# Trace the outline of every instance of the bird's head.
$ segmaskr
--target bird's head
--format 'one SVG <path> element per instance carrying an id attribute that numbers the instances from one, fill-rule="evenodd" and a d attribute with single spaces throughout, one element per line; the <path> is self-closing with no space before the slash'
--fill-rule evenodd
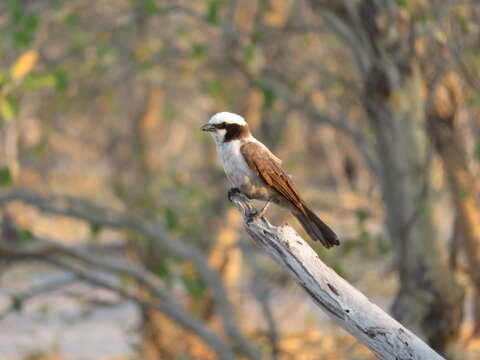
<path id="1" fill-rule="evenodd" d="M 201 130 L 209 132 L 215 139 L 217 143 L 228 142 L 230 141 L 243 139 L 251 136 L 247 122 L 239 115 L 228 112 L 220 112 L 211 117 L 208 122 L 201 127 Z"/>

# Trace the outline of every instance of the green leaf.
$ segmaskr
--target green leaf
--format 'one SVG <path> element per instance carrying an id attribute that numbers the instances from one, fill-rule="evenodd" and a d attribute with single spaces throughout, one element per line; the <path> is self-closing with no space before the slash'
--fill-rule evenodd
<path id="1" fill-rule="evenodd" d="M 95 237 L 98 236 L 98 235 L 102 228 L 100 225 L 91 223 L 90 225 L 90 229 L 91 235 Z"/>
<path id="2" fill-rule="evenodd" d="M 254 44 L 249 44 L 244 47 L 243 52 L 244 58 L 247 63 L 252 63 L 255 57 L 256 47 Z"/>
<path id="3" fill-rule="evenodd" d="M 199 43 L 195 44 L 194 44 L 192 48 L 192 58 L 197 59 L 203 58 L 205 55 L 207 50 L 207 46 L 203 44 L 197 44 Z"/>
<path id="4" fill-rule="evenodd" d="M 172 282 L 174 271 L 173 273 L 172 268 L 181 262 L 180 259 L 174 256 L 164 256 L 154 265 L 153 270 L 156 275 L 162 278 L 165 282 L 167 286 L 170 286 Z"/>
<path id="5" fill-rule="evenodd" d="M 206 17 L 206 21 L 212 24 L 218 24 L 219 22 L 219 11 L 222 1 L 223 0 L 211 0 L 208 5 L 207 13 Z"/>
<path id="6" fill-rule="evenodd" d="M 10 17 L 14 23 L 18 23 L 20 20 L 22 16 L 22 14 L 20 0 L 5 0 L 5 7 Z"/>
<path id="7" fill-rule="evenodd" d="M 409 0 L 395 0 L 395 2 L 396 2 L 398 6 L 405 8 L 408 6 Z"/>
<path id="8" fill-rule="evenodd" d="M 130 282 L 130 278 L 127 276 L 125 275 L 120 277 L 120 288 L 124 290 L 126 290 L 127 289 Z"/>
<path id="9" fill-rule="evenodd" d="M 142 2 L 143 13 L 149 16 L 157 14 L 159 12 L 159 8 L 155 1 L 153 0 L 146 0 Z"/>
<path id="10" fill-rule="evenodd" d="M 474 156 L 477 161 L 480 161 L 480 139 L 476 139 L 474 151 Z"/>
<path id="11" fill-rule="evenodd" d="M 28 90 L 33 91 L 37 90 L 41 88 L 52 88 L 56 85 L 56 80 L 55 75 L 49 74 L 30 74 L 23 80 L 23 84 L 26 88 Z"/>
<path id="12" fill-rule="evenodd" d="M 22 32 L 15 32 L 14 34 L 13 32 L 12 40 L 13 46 L 16 48 L 22 48 L 27 47 L 30 45 L 31 39 L 26 33 Z"/>
<path id="13" fill-rule="evenodd" d="M 348 238 L 350 239 L 345 239 L 342 244 L 342 249 L 345 255 L 351 254 L 354 250 L 356 250 L 362 246 L 361 242 L 356 238 Z"/>
<path id="14" fill-rule="evenodd" d="M 457 192 L 458 195 L 460 199 L 464 200 L 464 199 L 468 197 L 470 193 L 469 194 L 469 190 L 464 188 L 465 189 L 459 189 Z"/>
<path id="15" fill-rule="evenodd" d="M 29 229 L 25 228 L 21 228 L 19 233 L 20 237 L 20 241 L 22 245 L 26 245 L 27 244 L 33 239 L 33 235 L 31 231 Z"/>
<path id="16" fill-rule="evenodd" d="M 354 213 L 356 214 L 358 223 L 363 224 L 371 215 L 367 210 L 359 209 Z"/>
<path id="17" fill-rule="evenodd" d="M 372 238 L 370 232 L 364 229 L 362 229 L 359 234 L 359 240 L 365 244 L 367 245 L 371 243 L 372 242 Z"/>
<path id="18" fill-rule="evenodd" d="M 164 212 L 164 214 L 166 225 L 168 230 L 173 230 L 178 227 L 179 223 L 177 214 L 174 209 L 170 208 L 172 207 L 167 207 Z"/>
<path id="19" fill-rule="evenodd" d="M 36 15 L 30 15 L 26 17 L 22 16 L 18 22 L 16 31 L 13 34 L 12 39 L 14 47 L 18 48 L 22 48 L 30 46 L 32 42 L 34 33 L 38 26 L 39 22 L 39 17 Z"/>
<path id="20" fill-rule="evenodd" d="M 163 110 L 163 116 L 167 124 L 172 124 L 176 117 L 175 109 L 170 106 L 166 105 Z"/>
<path id="21" fill-rule="evenodd" d="M 0 72 L 0 89 L 6 84 L 9 82 L 10 78 L 11 77 L 4 72 Z"/>
<path id="22" fill-rule="evenodd" d="M 55 87 L 58 92 L 64 92 L 68 85 L 68 80 L 66 72 L 59 70 L 61 71 L 56 71 L 54 75 L 55 79 Z"/>
<path id="23" fill-rule="evenodd" d="M 203 281 L 201 279 L 194 277 L 193 278 L 186 275 L 182 275 L 181 279 L 183 283 L 185 288 L 189 294 L 191 296 L 196 299 L 203 297 L 207 289 L 207 287 Z"/>
<path id="24" fill-rule="evenodd" d="M 275 102 L 277 97 L 275 91 L 269 85 L 265 84 L 261 84 L 261 87 L 264 99 L 264 103 L 267 108 L 272 108 Z"/>
<path id="25" fill-rule="evenodd" d="M 377 243 L 377 248 L 380 254 L 384 255 L 389 253 L 391 249 L 390 250 L 390 245 L 386 238 L 381 235 L 377 235 L 376 237 Z"/>
<path id="26" fill-rule="evenodd" d="M 53 7 L 51 8 L 58 9 L 61 5 L 61 0 L 49 0 L 49 4 Z"/>
<path id="27" fill-rule="evenodd" d="M 473 25 L 469 20 L 469 19 L 462 14 L 457 14 L 457 17 L 458 23 L 460 26 L 461 31 L 465 34 L 469 34 L 471 31 L 472 25 Z"/>
<path id="28" fill-rule="evenodd" d="M 17 116 L 19 112 L 19 103 L 17 99 L 11 96 L 6 96 L 0 100 L 0 116 L 6 121 L 10 121 L 14 120 Z"/>
<path id="29" fill-rule="evenodd" d="M 210 94 L 216 98 L 224 100 L 226 97 L 226 89 L 223 83 L 218 79 L 214 79 L 207 82 L 207 87 Z"/>
<path id="30" fill-rule="evenodd" d="M 23 25 L 23 31 L 24 31 L 30 35 L 37 29 L 39 23 L 39 19 L 37 15 L 29 15 L 26 19 Z"/>
<path id="31" fill-rule="evenodd" d="M 1 167 L 0 170 L 0 187 L 3 187 L 11 185 L 12 181 L 12 179 L 9 168 L 7 167 Z"/>
<path id="32" fill-rule="evenodd" d="M 12 296 L 12 298 L 11 300 L 13 304 L 13 307 L 14 311 L 19 312 L 22 310 L 23 306 L 23 302 L 21 298 L 17 296 Z"/>
<path id="33" fill-rule="evenodd" d="M 158 262 L 155 264 L 153 269 L 154 273 L 160 277 L 165 280 L 169 278 L 171 273 L 168 265 L 167 262 L 162 259 L 162 260 Z"/>
<path id="34" fill-rule="evenodd" d="M 75 13 L 71 12 L 72 13 L 68 13 L 63 20 L 64 24 L 69 27 L 73 27 L 77 25 L 78 23 L 78 17 Z"/>
<path id="35" fill-rule="evenodd" d="M 337 274 L 346 279 L 348 279 L 348 275 L 344 268 L 340 263 L 335 261 L 331 264 L 329 264 L 331 267 Z"/>
<path id="36" fill-rule="evenodd" d="M 480 107 L 480 97 L 474 94 L 471 94 L 467 99 L 467 101 L 468 105 L 476 107 Z"/>

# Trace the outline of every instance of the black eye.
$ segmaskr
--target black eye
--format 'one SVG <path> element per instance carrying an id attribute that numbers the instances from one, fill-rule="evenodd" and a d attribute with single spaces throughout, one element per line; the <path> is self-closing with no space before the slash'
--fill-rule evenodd
<path id="1" fill-rule="evenodd" d="M 215 126 L 219 129 L 224 129 L 228 126 L 227 125 L 226 123 L 221 123 Z"/>

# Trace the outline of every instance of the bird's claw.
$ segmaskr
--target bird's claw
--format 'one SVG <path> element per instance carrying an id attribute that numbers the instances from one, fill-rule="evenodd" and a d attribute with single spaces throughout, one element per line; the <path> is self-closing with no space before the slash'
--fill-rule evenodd
<path id="1" fill-rule="evenodd" d="M 258 212 L 258 210 L 254 209 L 253 209 L 253 211 L 251 211 L 247 214 L 246 219 L 247 217 L 247 223 L 250 223 L 256 220 L 262 216 L 264 215 Z"/>
<path id="2" fill-rule="evenodd" d="M 241 208 L 244 215 L 248 223 L 252 222 L 260 218 L 263 218 L 270 203 L 269 200 L 264 207 L 259 211 L 249 203 L 250 198 L 239 190 L 239 189 L 235 187 L 229 189 L 227 196 L 229 201 L 234 203 Z"/>
<path id="3" fill-rule="evenodd" d="M 233 198 L 241 193 L 239 189 L 234 187 L 234 188 L 229 189 L 228 192 L 227 196 L 229 201 L 232 202 L 234 201 Z"/>

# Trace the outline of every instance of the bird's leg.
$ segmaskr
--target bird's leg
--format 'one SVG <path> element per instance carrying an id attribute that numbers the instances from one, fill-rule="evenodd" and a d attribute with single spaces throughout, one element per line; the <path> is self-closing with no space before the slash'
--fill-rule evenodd
<path id="1" fill-rule="evenodd" d="M 265 214 L 267 209 L 271 202 L 271 200 L 268 200 L 267 202 L 261 210 L 259 211 L 255 209 L 252 210 L 255 210 L 248 215 L 248 220 L 246 221 L 250 222 L 255 220 L 259 218 L 262 218 Z"/>
<path id="2" fill-rule="evenodd" d="M 259 217 L 263 217 L 265 214 L 271 202 L 271 200 L 268 200 L 264 206 L 256 216 Z"/>

